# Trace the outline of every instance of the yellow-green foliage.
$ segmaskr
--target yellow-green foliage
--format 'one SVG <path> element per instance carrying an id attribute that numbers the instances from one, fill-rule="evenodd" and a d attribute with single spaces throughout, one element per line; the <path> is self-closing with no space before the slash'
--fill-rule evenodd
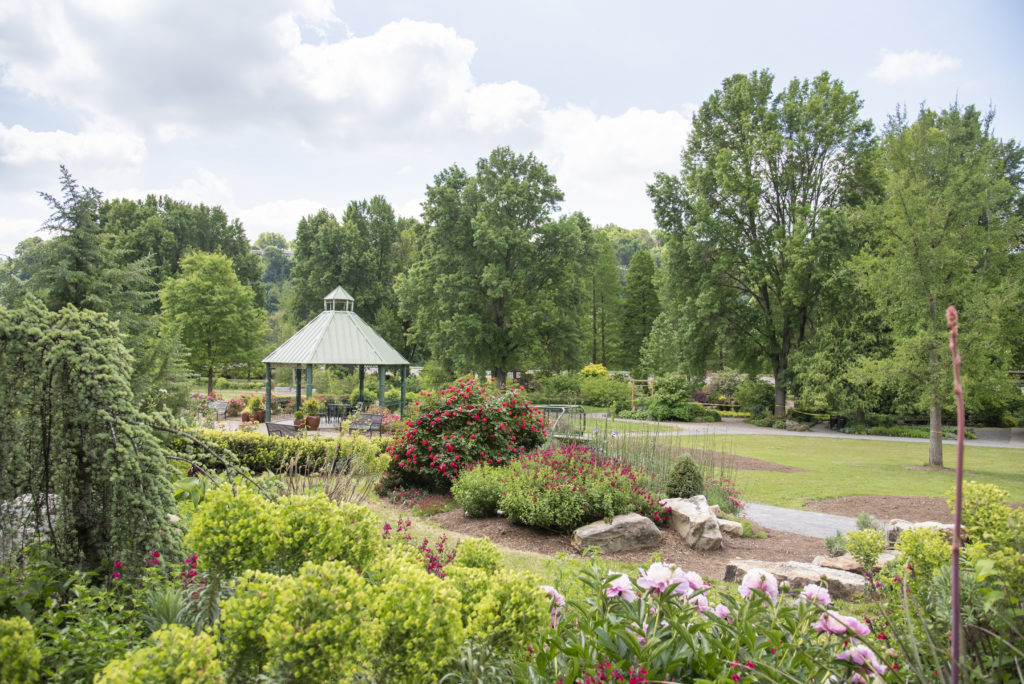
<path id="1" fill-rule="evenodd" d="M 496 572 L 502 562 L 502 557 L 500 552 L 494 544 L 487 538 L 466 538 L 458 544 L 456 557 L 453 562 L 454 566 L 477 568 L 490 572 Z"/>
<path id="2" fill-rule="evenodd" d="M 152 645 L 143 647 L 120 659 L 110 662 L 96 678 L 97 684 L 212 684 L 221 682 L 223 675 L 218 655 L 219 647 L 211 635 L 204 633 L 197 635 L 183 625 L 169 625 L 153 633 L 150 638 Z"/>
<path id="3" fill-rule="evenodd" d="M 232 577 L 250 569 L 267 569 L 277 553 L 279 540 L 278 526 L 273 506 L 253 490 L 239 486 L 234 493 L 230 485 L 225 484 L 209 492 L 193 516 L 191 528 L 186 538 L 186 546 L 197 553 L 202 567 L 221 577 Z"/>
<path id="4" fill-rule="evenodd" d="M 844 546 L 866 572 L 873 572 L 873 568 L 879 557 L 886 547 L 885 536 L 881 530 L 871 529 L 849 531 L 844 537 Z"/>
<path id="5" fill-rule="evenodd" d="M 579 372 L 580 377 L 608 377 L 608 369 L 602 364 L 591 363 L 584 367 Z"/>
<path id="6" fill-rule="evenodd" d="M 326 682 L 331 681 L 351 681 L 356 675 L 364 673 L 377 658 L 379 633 L 376 622 L 366 619 L 370 597 L 364 581 L 353 568 L 342 562 L 329 562 L 318 565 L 305 565 L 296 577 L 282 577 L 273 610 L 267 614 L 261 630 L 268 646 L 264 671 L 270 681 Z"/>
<path id="7" fill-rule="evenodd" d="M 335 438 L 295 439 L 242 431 L 228 432 L 217 430 L 202 430 L 194 433 L 198 438 L 228 451 L 236 456 L 240 464 L 256 472 L 279 471 L 296 459 L 306 468 L 322 467 L 333 461 L 340 463 L 352 461 L 359 472 L 380 474 L 385 470 L 391 458 L 384 450 L 391 441 L 389 437 L 368 439 L 359 435 L 348 435 Z M 222 468 L 222 463 L 185 438 L 177 438 L 171 442 L 172 449 L 202 463 L 209 469 L 218 470 Z"/>
<path id="8" fill-rule="evenodd" d="M 963 528 L 969 542 L 965 549 L 965 556 L 974 563 L 983 558 L 991 559 L 1004 580 L 1011 586 L 1024 586 L 1024 510 L 1012 508 L 1004 503 L 1010 494 L 996 486 L 970 481 L 963 483 L 963 503 L 962 516 Z M 951 510 L 955 505 L 953 493 L 949 494 L 948 500 Z"/>
<path id="9" fill-rule="evenodd" d="M 264 622 L 274 609 L 285 578 L 257 571 L 251 571 L 241 576 L 234 595 L 221 604 L 220 638 L 223 645 L 224 660 L 227 667 L 227 682 L 244 682 L 253 681 L 263 668 L 266 661 L 268 646 L 263 629 Z"/>
<path id="10" fill-rule="evenodd" d="M 487 594 L 490 587 L 490 573 L 477 567 L 471 567 L 459 566 L 453 563 L 446 568 L 446 576 L 445 581 L 458 590 L 461 598 L 460 605 L 464 628 L 468 629 L 476 607 Z"/>
<path id="11" fill-rule="evenodd" d="M 29 683 L 38 681 L 41 653 L 35 642 L 33 627 L 24 617 L 14 617 L 7 619 L 0 619 L 0 681 L 13 684 Z"/>
<path id="12" fill-rule="evenodd" d="M 375 674 L 379 681 L 400 683 L 435 682 L 458 651 L 464 635 L 460 607 L 460 595 L 456 588 L 428 572 L 420 565 L 411 564 L 395 556 L 387 555 L 376 567 L 376 573 L 384 580 L 372 590 L 372 609 L 380 647 L 374 655 Z"/>
<path id="13" fill-rule="evenodd" d="M 916 527 L 902 531 L 895 547 L 899 553 L 898 560 L 900 568 L 911 567 L 913 579 L 925 588 L 930 587 L 932 578 L 940 568 L 949 562 L 951 557 L 951 547 L 944 532 L 938 528 Z"/>
<path id="14" fill-rule="evenodd" d="M 272 507 L 279 532 L 275 570 L 279 572 L 291 573 L 296 571 L 307 561 L 319 562 L 337 560 L 344 561 L 357 570 L 365 568 L 382 548 L 380 522 L 368 509 L 350 503 L 330 501 L 324 493 L 297 495 L 279 499 Z"/>
<path id="15" fill-rule="evenodd" d="M 540 589 L 541 580 L 533 574 L 506 570 L 492 575 L 486 595 L 475 602 L 468 626 L 468 633 L 492 644 L 497 652 L 522 653 L 536 639 L 540 630 L 550 623 L 550 597 Z"/>
<path id="16" fill-rule="evenodd" d="M 332 502 L 322 493 L 284 497 L 276 502 L 268 501 L 249 489 L 239 487 L 235 494 L 229 485 L 223 485 L 209 493 L 194 515 L 188 538 L 189 548 L 196 550 L 201 566 L 222 577 L 232 577 L 250 569 L 294 574 L 305 562 L 345 561 L 358 571 L 365 568 L 382 548 L 379 521 L 370 510 L 353 504 Z"/>

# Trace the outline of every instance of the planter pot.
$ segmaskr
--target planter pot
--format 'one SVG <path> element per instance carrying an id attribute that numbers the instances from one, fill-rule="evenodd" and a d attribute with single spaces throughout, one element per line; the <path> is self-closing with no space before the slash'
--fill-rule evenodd
<path id="1" fill-rule="evenodd" d="M 265 421 L 265 417 L 266 415 L 265 410 L 255 410 L 252 414 L 252 419 L 256 422 L 261 423 Z"/>
<path id="2" fill-rule="evenodd" d="M 321 420 L 320 416 L 307 416 L 305 420 L 307 429 L 312 430 L 318 430 Z"/>
<path id="3" fill-rule="evenodd" d="M 240 415 L 242 423 L 246 423 L 250 422 L 251 418 L 251 414 L 249 412 L 243 411 Z"/>
<path id="4" fill-rule="evenodd" d="M 300 418 L 298 419 L 294 419 L 293 421 L 293 425 L 298 428 L 302 428 L 305 427 L 306 423 L 306 419 L 304 418 Z"/>

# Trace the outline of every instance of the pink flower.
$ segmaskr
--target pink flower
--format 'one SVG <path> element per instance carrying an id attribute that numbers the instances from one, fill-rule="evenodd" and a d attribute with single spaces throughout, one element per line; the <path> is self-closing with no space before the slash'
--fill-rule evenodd
<path id="1" fill-rule="evenodd" d="M 703 579 L 699 573 L 692 571 L 688 571 L 684 573 L 690 586 L 693 590 L 698 591 L 709 588 L 709 586 Z"/>
<path id="2" fill-rule="evenodd" d="M 705 595 L 701 593 L 695 595 L 689 599 L 689 603 L 697 608 L 698 612 L 702 613 L 709 609 L 709 604 Z"/>
<path id="3" fill-rule="evenodd" d="M 563 606 L 565 602 L 564 596 L 559 593 L 553 586 L 543 585 L 540 588 L 551 597 L 556 606 Z"/>
<path id="4" fill-rule="evenodd" d="M 646 570 L 640 569 L 641 576 L 637 581 L 637 585 L 642 588 L 651 590 L 655 593 L 663 593 L 671 584 L 680 582 L 685 580 L 681 572 L 674 572 L 674 570 L 678 571 L 678 569 L 660 562 L 655 562 Z"/>
<path id="5" fill-rule="evenodd" d="M 801 599 L 805 601 L 818 603 L 825 606 L 833 604 L 827 588 L 819 585 L 806 585 L 801 592 Z"/>
<path id="6" fill-rule="evenodd" d="M 120 572 L 116 571 L 115 570 L 112 574 L 113 579 L 120 579 L 121 575 Z"/>
<path id="7" fill-rule="evenodd" d="M 755 589 L 764 592 L 774 604 L 779 592 L 777 580 L 773 575 L 762 570 L 756 568 L 747 572 L 744 576 L 738 591 L 743 598 L 748 598 Z"/>
<path id="8" fill-rule="evenodd" d="M 829 610 L 822 614 L 821 618 L 811 626 L 818 632 L 828 632 L 834 634 L 844 634 L 849 630 L 860 636 L 865 636 L 870 633 L 870 628 L 855 617 L 845 616 L 831 610 Z"/>
<path id="9" fill-rule="evenodd" d="M 632 583 L 627 575 L 620 573 L 616 576 L 605 591 L 606 597 L 611 598 L 619 597 L 630 603 L 635 600 L 637 596 L 633 589 Z"/>
<path id="10" fill-rule="evenodd" d="M 716 606 L 712 612 L 717 617 L 724 620 L 731 620 L 729 616 L 730 616 L 731 612 L 729 608 L 719 602 Z"/>
<path id="11" fill-rule="evenodd" d="M 863 644 L 858 644 L 841 653 L 837 654 L 837 659 L 850 661 L 858 665 L 865 665 L 869 667 L 878 675 L 883 675 L 886 671 L 886 667 L 880 663 L 875 653 L 867 646 Z"/>

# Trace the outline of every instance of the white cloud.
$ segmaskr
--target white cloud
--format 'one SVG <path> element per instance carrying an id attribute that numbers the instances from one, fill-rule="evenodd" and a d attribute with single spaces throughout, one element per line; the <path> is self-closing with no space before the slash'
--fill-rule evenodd
<path id="1" fill-rule="evenodd" d="M 872 77 L 885 82 L 893 83 L 905 80 L 927 78 L 946 70 L 958 67 L 961 63 L 960 59 L 946 55 L 941 52 L 927 52 L 915 50 L 910 50 L 902 52 L 892 52 L 882 49 L 880 63 L 869 73 Z"/>
<path id="2" fill-rule="evenodd" d="M 280 233 L 290 240 L 294 239 L 297 225 L 300 219 L 308 215 L 315 213 L 326 205 L 304 198 L 285 200 L 277 200 L 260 204 L 246 209 L 239 210 L 236 215 L 240 218 L 250 239 L 254 240 L 261 232 L 275 232 Z"/>
<path id="3" fill-rule="evenodd" d="M 22 218 L 11 219 L 0 217 L 0 248 L 0 260 L 4 257 L 13 257 L 15 245 L 25 239 L 37 234 L 42 224 L 41 220 Z"/>
<path id="4" fill-rule="evenodd" d="M 104 190 L 104 196 L 112 198 L 119 197 L 142 199 L 148 195 L 168 196 L 176 200 L 193 204 L 203 203 L 209 206 L 221 206 L 228 209 L 233 202 L 235 195 L 227 181 L 208 169 L 198 168 L 195 172 L 195 177 L 189 177 L 165 187 L 127 188 Z"/>
<path id="5" fill-rule="evenodd" d="M 103 165 L 126 166 L 139 166 L 146 156 L 146 144 L 142 138 L 129 132 L 110 130 L 87 130 L 80 133 L 70 133 L 62 130 L 50 131 L 32 131 L 20 125 L 8 127 L 0 122 L 0 162 L 13 165 L 25 165 L 40 162 L 70 163 L 80 161 L 96 162 Z"/>

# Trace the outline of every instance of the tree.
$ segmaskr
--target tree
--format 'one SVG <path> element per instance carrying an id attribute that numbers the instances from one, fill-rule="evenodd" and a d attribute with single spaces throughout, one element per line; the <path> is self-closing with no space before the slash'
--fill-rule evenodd
<path id="1" fill-rule="evenodd" d="M 650 331 L 653 324 L 660 312 L 660 306 L 655 281 L 655 265 L 649 251 L 641 250 L 633 254 L 627 275 L 625 297 L 621 322 L 622 357 L 631 368 L 639 369 L 641 348 Z"/>
<path id="2" fill-rule="evenodd" d="M 877 238 L 857 263 L 861 284 L 895 333 L 892 349 L 873 360 L 876 372 L 906 379 L 903 389 L 909 404 L 928 409 L 931 429 L 929 464 L 942 466 L 942 407 L 952 402 L 952 383 L 945 310 L 952 303 L 959 311 L 965 378 L 975 400 L 1016 392 L 1005 378 L 1011 351 L 1002 320 L 1020 316 L 1022 277 L 1012 253 L 1019 246 L 1020 154 L 996 139 L 990 130 L 994 114 L 981 115 L 975 108 L 955 105 L 939 114 L 922 107 L 916 122 L 910 123 L 904 110 L 889 119 L 882 151 L 886 195 L 866 210 L 866 219 L 877 227 Z M 1006 161 L 1016 159 L 1016 167 Z"/>
<path id="3" fill-rule="evenodd" d="M 615 252 L 606 232 L 602 230 L 584 231 L 585 243 L 585 272 L 584 277 L 586 318 L 584 328 L 591 363 L 598 363 L 607 366 L 618 348 L 617 334 L 622 295 Z"/>
<path id="4" fill-rule="evenodd" d="M 848 92 L 825 72 L 811 81 L 792 80 L 786 89 L 773 96 L 773 75 L 763 71 L 727 78 L 694 115 L 692 133 L 682 157 L 682 172 L 679 177 L 660 173 L 649 188 L 658 224 L 678 241 L 676 274 L 684 273 L 685 281 L 673 284 L 682 302 L 681 310 L 695 321 L 685 326 L 686 348 L 707 352 L 725 328 L 736 363 L 747 367 L 767 361 L 775 377 L 776 416 L 785 412 L 790 354 L 804 343 L 815 322 L 819 302 L 829 295 L 830 276 L 856 249 L 856 240 L 842 216 L 843 208 L 860 203 L 872 187 L 865 153 L 872 147 L 871 124 L 858 118 L 861 104 L 855 92 Z"/>
<path id="5" fill-rule="evenodd" d="M 182 342 L 188 350 L 187 359 L 193 369 L 207 377 L 208 392 L 212 392 L 214 370 L 227 364 L 246 363 L 261 341 L 264 327 L 264 312 L 253 305 L 253 292 L 239 281 L 228 258 L 220 254 L 196 252 L 183 258 L 180 276 L 167 280 L 160 294 L 164 315 L 178 327 Z"/>
<path id="6" fill-rule="evenodd" d="M 678 370 L 681 362 L 680 355 L 681 346 L 679 342 L 679 333 L 673 323 L 671 316 L 666 312 L 662 312 L 655 318 L 648 335 L 644 340 L 640 351 L 639 360 L 640 375 L 646 376 L 653 375 L 658 376 L 670 374 Z"/>
<path id="7" fill-rule="evenodd" d="M 579 349 L 580 302 L 579 267 L 574 265 L 582 251 L 582 237 L 578 220 L 551 221 L 562 197 L 554 176 L 532 155 L 522 156 L 502 146 L 477 162 L 475 176 L 455 165 L 436 175 L 424 201 L 425 236 L 419 260 L 400 284 L 400 312 L 412 322 L 412 338 L 430 350 L 433 358 L 446 366 L 469 370 L 491 369 L 500 384 L 509 370 L 519 368 L 540 343 L 542 330 L 552 331 L 551 320 L 558 320 L 562 335 L 547 335 L 547 345 L 564 346 L 563 355 L 571 348 Z M 548 351 L 558 357 L 557 348 Z"/>

